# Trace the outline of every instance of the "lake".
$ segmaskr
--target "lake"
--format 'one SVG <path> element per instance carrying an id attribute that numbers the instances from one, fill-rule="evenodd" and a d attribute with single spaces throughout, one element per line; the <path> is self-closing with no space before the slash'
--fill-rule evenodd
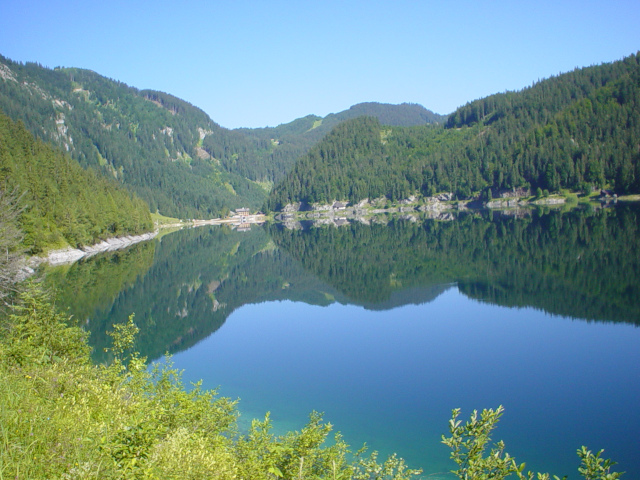
<path id="1" fill-rule="evenodd" d="M 583 444 L 617 461 L 626 478 L 640 478 L 640 308 L 640 211 L 636 206 L 564 211 L 538 210 L 516 215 L 487 212 L 460 213 L 453 221 L 382 216 L 370 224 L 339 222 L 342 226 L 303 224 L 256 226 L 246 233 L 223 227 L 203 227 L 175 232 L 151 242 L 48 271 L 48 279 L 60 289 L 60 301 L 89 328 L 96 361 L 105 361 L 106 331 L 133 312 L 141 331 L 136 348 L 156 362 L 168 351 L 187 382 L 203 379 L 204 385 L 232 398 L 240 398 L 241 427 L 270 411 L 276 433 L 303 428 L 310 412 L 316 409 L 356 450 L 364 443 L 385 455 L 396 452 L 412 467 L 424 468 L 424 478 L 452 478 L 448 449 L 440 442 L 453 408 L 460 407 L 465 420 L 473 409 L 505 407 L 505 413 L 492 439 L 505 441 L 507 451 L 528 468 L 577 479 L 577 449 Z"/>

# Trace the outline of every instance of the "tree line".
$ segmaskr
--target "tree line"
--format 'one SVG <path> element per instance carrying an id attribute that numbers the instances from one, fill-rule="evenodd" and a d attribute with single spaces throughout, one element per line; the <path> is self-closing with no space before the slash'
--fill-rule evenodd
<path id="1" fill-rule="evenodd" d="M 490 199 L 503 191 L 521 188 L 530 192 L 537 190 L 555 192 L 565 189 L 589 193 L 596 189 L 608 188 L 618 193 L 640 192 L 640 155 L 636 141 L 640 134 L 640 55 L 632 55 L 620 61 L 581 69 L 542 81 L 522 91 L 494 95 L 468 104 L 452 114 L 444 126 L 389 127 L 372 118 L 358 118 L 339 125 L 297 162 L 293 169 L 271 193 L 264 208 L 277 211 L 292 202 L 327 203 L 336 200 L 358 201 L 383 196 L 395 200 L 414 195 L 431 196 L 438 192 L 452 192 L 460 199 Z"/>
<path id="2" fill-rule="evenodd" d="M 540 308 L 550 313 L 580 319 L 640 324 L 640 312 L 636 299 L 640 292 L 640 256 L 637 251 L 637 239 L 640 234 L 640 209 L 630 205 L 609 209 L 577 209 L 565 212 L 540 210 L 525 218 L 516 218 L 495 213 L 461 213 L 456 220 L 449 222 L 432 220 L 416 223 L 396 218 L 385 224 L 366 225 L 354 223 L 337 228 L 331 227 L 289 230 L 276 223 L 267 228 L 275 244 L 302 265 L 308 272 L 340 293 L 346 302 L 377 309 L 404 290 L 415 288 L 423 289 L 455 283 L 463 294 L 483 301 L 505 306 Z"/>
<path id="3" fill-rule="evenodd" d="M 85 168 L 92 168 L 104 175 L 113 177 L 147 202 L 152 211 L 183 218 L 210 218 L 235 208 L 246 206 L 257 209 L 264 200 L 265 192 L 259 185 L 222 167 L 220 162 L 226 153 L 203 141 L 207 136 L 226 138 L 234 135 L 215 123 L 201 109 L 163 92 L 136 89 L 88 70 L 69 68 L 48 69 L 32 63 L 23 64 L 0 57 L 0 63 L 6 67 L 6 78 L 0 81 L 0 108 L 12 119 L 21 121 L 37 138 L 50 143 L 67 152 Z"/>
<path id="4" fill-rule="evenodd" d="M 85 170 L 76 161 L 41 141 L 35 139 L 22 123 L 16 123 L 0 112 L 0 188 L 5 192 L 15 192 L 15 202 L 19 203 L 21 212 L 16 221 L 23 235 L 22 244 L 30 253 L 35 254 L 52 247 L 88 245 L 113 236 L 137 234 L 152 230 L 152 223 L 148 206 L 144 201 L 115 182 L 97 173 L 91 169 Z"/>

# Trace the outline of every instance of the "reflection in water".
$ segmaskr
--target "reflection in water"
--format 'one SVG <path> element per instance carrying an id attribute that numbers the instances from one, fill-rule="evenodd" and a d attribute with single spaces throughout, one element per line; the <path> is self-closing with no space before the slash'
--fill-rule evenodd
<path id="1" fill-rule="evenodd" d="M 75 316 L 87 321 L 96 360 L 103 361 L 111 327 L 134 313 L 141 332 L 137 348 L 151 359 L 187 348 L 219 329 L 229 314 L 244 304 L 286 299 L 324 306 L 335 302 L 359 305 L 375 311 L 431 301 L 454 283 L 468 297 L 486 302 L 515 307 L 532 306 L 555 314 L 590 320 L 640 323 L 640 284 L 639 211 L 635 206 L 604 210 L 555 211 L 518 218 L 497 213 L 462 214 L 454 221 L 411 222 L 397 219 L 383 225 L 346 224 L 339 227 L 313 227 L 291 231 L 278 224 L 241 233 L 222 227 L 204 227 L 172 233 L 157 241 L 138 244 L 125 251 L 105 254 L 65 267 L 52 268 L 47 278 L 61 290 L 60 302 Z"/>
<path id="2" fill-rule="evenodd" d="M 61 301 L 75 315 L 88 320 L 96 361 L 106 361 L 107 331 L 134 311 L 141 334 L 136 348 L 151 360 L 172 351 L 178 368 L 185 368 L 185 380 L 204 379 L 206 387 L 222 386 L 221 394 L 241 398 L 240 411 L 259 417 L 271 409 L 276 425 L 299 429 L 310 410 L 324 410 L 356 448 L 367 440 L 386 453 L 395 451 L 431 474 L 451 468 L 446 450 L 438 443 L 451 408 L 460 406 L 466 411 L 505 404 L 507 412 L 496 437 L 505 439 L 509 450 L 532 468 L 549 469 L 558 475 L 575 474 L 577 462 L 574 452 L 584 441 L 592 450 L 603 448 L 633 476 L 640 474 L 637 452 L 640 347 L 637 326 L 640 322 L 640 283 L 639 212 L 635 206 L 608 210 L 534 213 L 519 219 L 495 213 L 462 213 L 453 221 L 391 219 L 387 224 L 350 224 L 290 230 L 276 224 L 242 233 L 222 227 L 204 227 L 174 233 L 152 242 L 53 271 L 49 276 L 62 289 Z M 597 322 L 573 322 L 544 312 Z"/>
<path id="3" fill-rule="evenodd" d="M 333 286 L 349 298 L 350 302 L 361 304 L 384 304 L 395 294 L 410 288 L 456 283 L 462 292 L 476 299 L 507 306 L 532 306 L 552 313 L 584 319 L 640 323 L 640 250 L 638 246 L 640 224 L 637 207 L 625 207 L 616 209 L 562 212 L 558 211 L 517 218 L 496 213 L 462 214 L 453 222 L 426 221 L 420 224 L 397 219 L 385 225 L 350 224 L 339 228 L 312 228 L 301 230 L 286 230 L 277 225 L 270 227 L 270 233 L 278 247 L 288 252 L 310 272 Z"/>
<path id="4" fill-rule="evenodd" d="M 45 277 L 48 284 L 54 286 L 58 293 L 58 302 L 68 309 L 82 323 L 91 321 L 96 311 L 108 310 L 122 291 L 132 288 L 136 283 L 151 267 L 154 260 L 155 242 L 149 241 L 132 245 L 126 249 L 107 252 L 83 259 L 71 264 L 52 267 L 45 265 Z"/>

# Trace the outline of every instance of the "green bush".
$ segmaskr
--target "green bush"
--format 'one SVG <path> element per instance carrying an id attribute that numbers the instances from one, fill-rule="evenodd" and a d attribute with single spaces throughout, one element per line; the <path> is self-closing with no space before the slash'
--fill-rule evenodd
<path id="1" fill-rule="evenodd" d="M 282 478 L 381 479 L 406 480 L 419 472 L 407 469 L 403 461 L 394 456 L 379 465 L 376 452 L 368 456 L 361 452 L 351 464 L 349 447 L 337 433 L 329 443 L 332 426 L 324 422 L 321 414 L 314 412 L 304 429 L 279 436 L 272 435 L 269 415 L 263 420 L 254 420 L 248 432 L 239 432 L 236 402 L 218 396 L 216 390 L 203 390 L 199 383 L 187 390 L 170 360 L 147 369 L 146 361 L 131 349 L 137 331 L 132 314 L 124 324 L 114 325 L 112 354 L 115 360 L 109 365 L 91 365 L 84 330 L 67 322 L 65 317 L 57 312 L 40 286 L 31 283 L 21 296 L 21 303 L 2 321 L 3 333 L 0 337 L 0 478 L 119 479 L 271 479 Z"/>
<path id="2" fill-rule="evenodd" d="M 269 414 L 262 420 L 254 420 L 246 433 L 238 430 L 236 403 L 196 384 L 188 391 L 181 382 L 181 374 L 167 361 L 148 369 L 145 360 L 131 349 L 138 330 L 133 315 L 112 330 L 114 361 L 109 365 L 91 365 L 83 330 L 67 322 L 54 308 L 39 285 L 29 284 L 11 315 L 3 318 L 0 340 L 0 478 L 109 479 L 229 479 L 264 480 L 282 479 L 381 480 L 408 480 L 422 472 L 407 468 L 403 460 L 393 454 L 380 464 L 377 451 L 367 455 L 363 448 L 352 457 L 348 446 L 338 433 L 328 442 L 333 426 L 324 422 L 321 414 L 313 412 L 304 429 L 280 436 L 272 435 Z M 459 468 L 452 472 L 461 479 L 500 479 L 515 475 L 519 479 L 533 480 L 534 472 L 523 473 L 524 467 L 506 453 L 504 442 L 497 442 L 486 455 L 491 433 L 503 412 L 501 408 L 474 413 L 465 425 L 458 418 L 461 410 L 455 410 L 449 423 L 450 437 L 443 437 L 443 442 L 452 449 L 451 458 Z M 583 447 L 577 452 L 582 462 L 579 471 L 587 480 L 617 480 L 622 474 L 609 471 L 614 463 Z M 536 474 L 538 480 L 549 480 L 549 474 Z"/>
<path id="3" fill-rule="evenodd" d="M 457 470 L 451 471 L 462 480 L 483 480 L 487 479 L 500 480 L 514 475 L 520 480 L 548 480 L 552 477 L 547 473 L 524 472 L 525 464 L 518 464 L 515 459 L 505 452 L 505 444 L 501 441 L 497 442 L 485 456 L 485 452 L 491 440 L 490 435 L 495 428 L 504 410 L 501 405 L 496 409 L 485 409 L 478 417 L 478 412 L 474 409 L 469 421 L 464 424 L 458 418 L 461 409 L 454 409 L 449 424 L 450 437 L 442 436 L 442 442 L 451 448 L 451 458 L 458 466 Z M 595 455 L 583 445 L 577 452 L 582 463 L 578 470 L 583 477 L 588 480 L 616 480 L 623 474 L 609 471 L 616 464 L 610 460 L 601 458 L 602 450 Z M 554 475 L 553 480 L 561 480 Z"/>

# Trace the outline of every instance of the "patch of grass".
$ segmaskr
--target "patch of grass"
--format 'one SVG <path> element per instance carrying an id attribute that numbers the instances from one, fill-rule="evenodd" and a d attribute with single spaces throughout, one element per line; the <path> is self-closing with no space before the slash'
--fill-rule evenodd
<path id="1" fill-rule="evenodd" d="M 618 197 L 618 200 L 621 201 L 626 201 L 633 202 L 640 201 L 640 195 L 636 195 L 622 195 Z"/>
<path id="2" fill-rule="evenodd" d="M 313 125 L 310 130 L 317 128 L 322 125 L 323 121 L 323 119 L 319 119 L 319 120 L 314 121 Z"/>
<path id="3" fill-rule="evenodd" d="M 237 195 L 237 193 L 234 188 L 229 182 L 225 182 L 223 185 L 228 191 L 234 195 Z"/>
<path id="4" fill-rule="evenodd" d="M 175 218 L 162 215 L 158 213 L 151 213 L 151 217 L 154 224 L 159 226 L 168 225 L 173 225 L 177 224 L 182 223 L 182 220 Z"/>
<path id="5" fill-rule="evenodd" d="M 578 201 L 578 197 L 576 193 L 567 193 L 566 196 L 566 202 L 569 204 L 576 204 Z"/>
<path id="6" fill-rule="evenodd" d="M 258 181 L 254 181 L 254 183 L 261 187 L 264 191 L 268 193 L 273 189 L 274 185 L 275 184 L 271 181 L 262 181 L 264 182 Z"/>

